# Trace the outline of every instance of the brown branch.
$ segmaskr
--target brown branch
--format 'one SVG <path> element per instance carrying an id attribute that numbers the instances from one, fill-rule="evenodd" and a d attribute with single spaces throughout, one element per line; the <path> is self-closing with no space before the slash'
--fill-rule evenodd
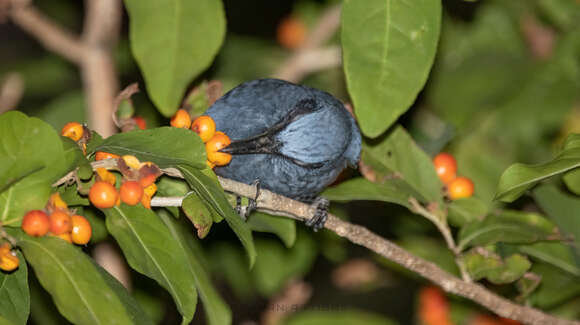
<path id="1" fill-rule="evenodd" d="M 58 25 L 35 8 L 26 1 L 13 0 L 11 4 L 12 8 L 9 12 L 10 17 L 15 24 L 33 36 L 45 47 L 49 50 L 54 52 L 74 63 L 79 64 L 82 60 L 84 53 L 84 49 L 79 39 L 74 34 Z"/>
<path id="2" fill-rule="evenodd" d="M 375 234 L 364 227 L 344 221 L 333 215 L 329 214 L 325 228 L 354 243 L 362 246 L 418 274 L 440 286 L 447 292 L 467 298 L 485 307 L 500 316 L 512 319 L 528 324 L 548 324 L 563 325 L 580 324 L 580 322 L 560 319 L 536 309 L 517 304 L 490 291 L 483 286 L 477 283 L 466 282 L 441 269 L 435 264 L 414 255 L 400 247 L 394 243 Z M 273 193 L 266 190 L 261 190 L 258 200 L 258 209 L 277 215 L 288 216 L 300 220 L 307 220 L 313 217 L 315 211 L 311 206 Z M 227 191 L 251 198 L 255 197 L 255 187 L 223 178 L 219 178 L 222 187 Z"/>
<path id="3" fill-rule="evenodd" d="M 116 132 L 116 128 L 110 117 L 114 110 L 113 103 L 118 91 L 118 83 L 113 59 L 112 46 L 117 42 L 121 20 L 121 0 L 85 0 L 86 16 L 82 40 L 85 51 L 85 55 L 80 63 L 84 86 L 88 101 L 89 120 L 92 128 L 98 132 L 104 137 L 108 137 Z"/>
<path id="4" fill-rule="evenodd" d="M 12 72 L 7 74 L 0 84 L 0 114 L 5 112 L 16 108 L 22 97 L 24 90 L 24 81 L 20 74 L 15 72 Z"/>

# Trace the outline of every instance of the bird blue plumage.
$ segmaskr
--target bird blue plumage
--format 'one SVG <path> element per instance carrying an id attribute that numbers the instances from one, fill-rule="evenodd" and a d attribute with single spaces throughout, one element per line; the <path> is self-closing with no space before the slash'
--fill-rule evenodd
<path id="1" fill-rule="evenodd" d="M 326 92 L 276 79 L 260 79 L 246 82 L 231 90 L 213 104 L 205 113 L 215 120 L 217 130 L 225 132 L 232 140 L 232 144 L 222 151 L 232 153 L 233 157 L 229 165 L 215 168 L 216 174 L 248 184 L 258 180 L 262 187 L 282 195 L 308 202 L 318 195 L 326 186 L 333 182 L 340 172 L 348 165 L 355 167 L 360 157 L 361 145 L 361 136 L 355 121 L 339 100 Z"/>

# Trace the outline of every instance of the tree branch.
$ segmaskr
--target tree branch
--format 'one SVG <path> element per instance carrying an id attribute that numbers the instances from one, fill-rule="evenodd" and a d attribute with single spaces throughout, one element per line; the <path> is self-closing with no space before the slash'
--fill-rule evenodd
<path id="1" fill-rule="evenodd" d="M 88 99 L 89 120 L 92 128 L 98 132 L 105 138 L 117 132 L 115 126 L 110 117 L 114 110 L 113 103 L 118 91 L 118 84 L 112 51 L 112 46 L 117 42 L 121 20 L 121 2 L 117 0 L 85 0 L 86 15 L 82 41 L 86 52 L 80 65 L 83 78 L 83 83 Z"/>
<path id="2" fill-rule="evenodd" d="M 13 0 L 11 4 L 10 16 L 13 22 L 33 36 L 45 47 L 51 51 L 56 53 L 74 63 L 79 64 L 82 60 L 84 53 L 84 49 L 79 39 L 74 34 L 58 25 L 31 5 L 26 1 L 21 1 Z"/>
<path id="3" fill-rule="evenodd" d="M 441 269 L 437 265 L 414 255 L 392 242 L 377 235 L 364 227 L 344 221 L 333 215 L 329 214 L 325 224 L 325 228 L 350 241 L 366 248 L 416 273 L 438 285 L 448 292 L 471 300 L 492 311 L 500 316 L 519 321 L 526 324 L 545 325 L 579 325 L 580 322 L 560 319 L 536 309 L 517 304 L 492 292 L 480 284 L 464 281 Z M 300 220 L 308 220 L 314 216 L 315 208 L 307 204 L 293 200 L 266 190 L 262 189 L 257 201 L 258 209 L 268 213 Z M 255 187 L 228 179 L 217 177 L 225 191 L 251 198 L 255 198 Z M 167 173 L 172 176 L 180 176 L 178 171 L 170 169 Z"/>

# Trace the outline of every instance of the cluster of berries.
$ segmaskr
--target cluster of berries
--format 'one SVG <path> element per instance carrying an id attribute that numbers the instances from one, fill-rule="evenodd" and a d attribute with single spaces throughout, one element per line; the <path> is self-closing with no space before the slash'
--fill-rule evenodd
<path id="1" fill-rule="evenodd" d="M 198 117 L 192 122 L 189 113 L 183 109 L 179 109 L 171 119 L 170 123 L 173 127 L 190 129 L 199 135 L 201 139 L 205 144 L 207 155 L 207 163 L 210 168 L 214 168 L 216 166 L 223 166 L 228 164 L 232 158 L 231 154 L 220 152 L 218 151 L 228 146 L 231 142 L 230 138 L 224 133 L 216 130 L 216 125 L 214 120 L 209 116 L 203 115 Z"/>
<path id="2" fill-rule="evenodd" d="M 89 201 L 96 207 L 101 209 L 110 208 L 123 202 L 128 205 L 136 205 L 140 203 L 147 208 L 151 207 L 151 199 L 157 190 L 156 179 L 160 176 L 161 172 L 157 166 L 150 162 L 140 162 L 135 156 L 127 155 L 120 157 L 111 153 L 101 152 L 96 152 L 95 159 L 98 160 L 114 158 L 118 158 L 117 165 L 123 177 L 122 182 L 118 190 L 115 186 L 117 178 L 113 173 L 102 167 L 96 169 L 96 181 L 91 187 L 89 191 Z"/>
<path id="3" fill-rule="evenodd" d="M 433 159 L 433 163 L 440 180 L 445 184 L 448 197 L 453 200 L 470 197 L 474 194 L 474 185 L 471 179 L 462 176 L 458 177 L 456 174 L 457 170 L 457 163 L 455 158 L 449 153 L 442 152 L 436 155 Z"/>
<path id="4" fill-rule="evenodd" d="M 74 211 L 69 210 L 67 205 L 62 199 L 58 193 L 53 193 L 50 198 L 44 210 L 31 210 L 24 215 L 21 226 L 24 232 L 31 236 L 38 237 L 47 235 L 58 237 L 70 243 L 74 243 L 80 245 L 84 245 L 88 243 L 92 234 L 92 229 L 90 224 L 86 218 L 80 215 L 75 214 Z"/>
<path id="5" fill-rule="evenodd" d="M 92 228 L 89 222 L 85 217 L 78 215 L 73 211 L 69 210 L 67 205 L 62 199 L 58 193 L 53 193 L 50 198 L 44 210 L 32 210 L 27 212 L 22 219 L 21 227 L 24 232 L 30 236 L 37 237 L 41 237 L 47 235 L 60 238 L 70 243 L 81 245 L 85 245 L 90 241 L 92 234 Z M 9 242 L 5 242 L 0 245 L 0 269 L 8 272 L 16 269 L 19 265 L 19 259 Z"/>

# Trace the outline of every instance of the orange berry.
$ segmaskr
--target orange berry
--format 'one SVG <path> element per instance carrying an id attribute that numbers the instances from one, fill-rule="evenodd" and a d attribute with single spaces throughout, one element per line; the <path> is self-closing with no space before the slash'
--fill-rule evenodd
<path id="1" fill-rule="evenodd" d="M 457 170 L 457 163 L 454 157 L 450 154 L 442 152 L 437 155 L 433 158 L 433 163 L 435 167 L 437 173 L 439 177 L 444 184 L 448 184 L 455 179 Z"/>
<path id="2" fill-rule="evenodd" d="M 84 131 L 83 127 L 80 123 L 76 122 L 70 122 L 66 124 L 65 124 L 62 129 L 61 131 L 61 135 L 69 138 L 73 140 L 73 141 L 77 141 L 81 139 L 83 135 Z"/>
<path id="3" fill-rule="evenodd" d="M 72 243 L 72 239 L 71 234 L 70 232 L 64 232 L 66 233 L 56 234 L 51 234 L 51 236 L 59 238 L 68 242 L 68 243 Z"/>
<path id="4" fill-rule="evenodd" d="M 92 230 L 91 226 L 89 222 L 85 217 L 78 215 L 74 215 L 71 217 L 72 225 L 72 230 L 71 232 L 72 242 L 79 245 L 84 245 L 88 243 L 92 235 Z"/>
<path id="5" fill-rule="evenodd" d="M 40 210 L 32 210 L 25 214 L 23 218 L 21 226 L 24 232 L 31 236 L 39 237 L 47 234 L 50 228 L 50 221 L 48 215 L 44 212 Z"/>
<path id="6" fill-rule="evenodd" d="M 102 181 L 98 181 L 94 183 L 89 192 L 89 199 L 92 204 L 96 207 L 101 209 L 113 207 L 117 201 L 119 197 L 119 195 L 115 187 L 109 183 Z"/>
<path id="7" fill-rule="evenodd" d="M 120 156 L 115 154 L 110 153 L 106 152 L 98 151 L 95 154 L 95 159 L 96 161 L 113 158 L 120 158 Z"/>
<path id="8" fill-rule="evenodd" d="M 152 184 L 156 181 L 158 175 L 150 174 L 139 179 L 139 184 L 144 188 Z"/>
<path id="9" fill-rule="evenodd" d="M 419 312 L 418 312 L 421 323 L 425 325 L 451 325 L 450 317 L 450 308 L 446 298 L 442 291 L 436 287 L 431 286 L 421 289 L 419 295 Z"/>
<path id="10" fill-rule="evenodd" d="M 58 210 L 54 212 L 49 216 L 50 222 L 50 230 L 53 234 L 58 235 L 70 232 L 72 228 L 70 216 L 66 213 L 62 211 Z"/>
<path id="11" fill-rule="evenodd" d="M 144 188 L 144 195 L 151 197 L 156 193 L 157 189 L 157 185 L 153 183 L 148 186 Z"/>
<path id="12" fill-rule="evenodd" d="M 209 168 L 213 169 L 216 165 L 208 160 L 206 160 L 206 163 Z"/>
<path id="13" fill-rule="evenodd" d="M 217 132 L 206 144 L 207 159 L 212 163 L 218 166 L 228 165 L 232 158 L 232 154 L 224 153 L 217 151 L 228 146 L 231 142 L 230 138 L 222 132 Z"/>
<path id="14" fill-rule="evenodd" d="M 474 194 L 474 184 L 469 178 L 465 177 L 456 177 L 452 182 L 448 184 L 448 193 L 449 197 L 453 200 L 470 197 Z"/>
<path id="15" fill-rule="evenodd" d="M 141 201 L 142 204 L 145 208 L 150 209 L 151 207 L 151 196 L 145 195 L 143 195 Z"/>
<path id="16" fill-rule="evenodd" d="M 48 205 L 52 207 L 52 208 L 64 210 L 68 208 L 67 204 L 62 199 L 59 193 L 57 192 L 56 192 L 52 194 L 51 195 L 49 199 L 49 203 Z"/>
<path id="17" fill-rule="evenodd" d="M 303 21 L 297 18 L 293 17 L 287 17 L 278 25 L 277 32 L 277 39 L 280 44 L 285 47 L 289 49 L 294 49 L 298 48 L 303 45 L 306 39 L 307 32 L 307 28 Z"/>
<path id="18" fill-rule="evenodd" d="M 130 168 L 138 170 L 141 166 L 141 161 L 140 163 L 139 159 L 132 155 L 123 155 L 122 158 L 127 166 L 131 167 Z"/>
<path id="19" fill-rule="evenodd" d="M 135 205 L 140 202 L 144 192 L 142 186 L 136 181 L 124 181 L 120 188 L 120 197 L 121 201 L 129 205 Z"/>
<path id="20" fill-rule="evenodd" d="M 209 116 L 204 115 L 199 117 L 194 120 L 191 126 L 191 130 L 198 134 L 204 143 L 208 141 L 215 135 L 216 131 L 216 125 L 214 120 Z"/>
<path id="21" fill-rule="evenodd" d="M 136 124 L 139 129 L 144 130 L 146 129 L 146 122 L 144 118 L 139 116 L 134 116 L 133 119 L 134 120 Z"/>
<path id="22" fill-rule="evenodd" d="M 191 124 L 191 118 L 188 112 L 183 109 L 178 109 L 170 121 L 170 125 L 177 128 L 189 128 Z"/>
<path id="23" fill-rule="evenodd" d="M 7 243 L 4 243 L 0 248 L 0 269 L 1 269 L 8 272 L 15 270 L 19 265 L 19 260 L 16 254 L 16 253 L 11 250 L 11 246 Z"/>
<path id="24" fill-rule="evenodd" d="M 114 174 L 110 172 L 105 168 L 104 167 L 100 167 L 96 169 L 96 172 L 98 177 L 97 179 L 101 181 L 106 182 L 114 186 L 116 182 L 116 178 Z"/>

